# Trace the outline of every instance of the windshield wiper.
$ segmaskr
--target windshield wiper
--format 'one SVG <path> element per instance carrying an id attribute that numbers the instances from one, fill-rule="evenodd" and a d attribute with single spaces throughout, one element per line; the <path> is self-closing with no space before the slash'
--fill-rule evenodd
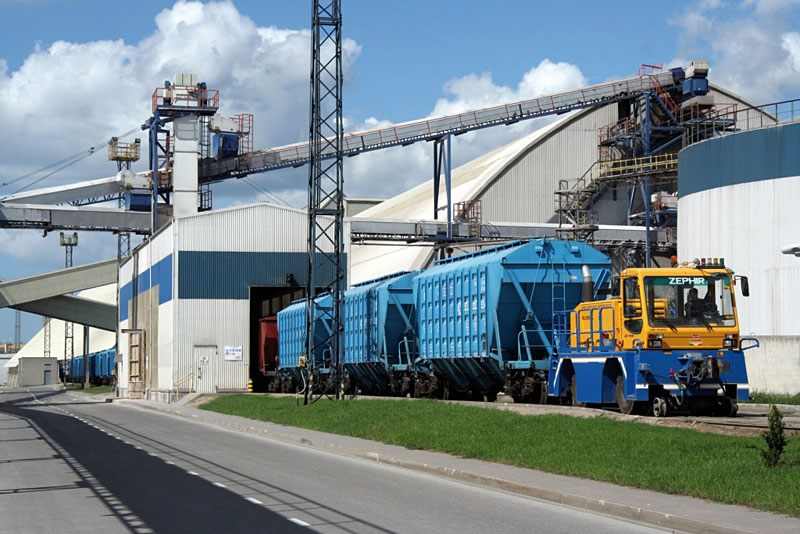
<path id="1" fill-rule="evenodd" d="M 700 318 L 706 327 L 709 331 L 713 331 L 713 328 L 710 323 L 705 317 L 704 313 L 701 312 L 697 314 Z"/>

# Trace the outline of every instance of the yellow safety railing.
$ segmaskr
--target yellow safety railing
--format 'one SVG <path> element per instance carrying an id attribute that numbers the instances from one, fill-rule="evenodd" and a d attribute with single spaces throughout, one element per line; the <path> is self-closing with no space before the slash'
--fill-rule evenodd
<path id="1" fill-rule="evenodd" d="M 127 143 L 119 142 L 116 138 L 112 138 L 109 142 L 108 147 L 108 159 L 111 161 L 135 161 L 139 160 L 141 153 L 141 143 L 139 139 L 137 139 L 132 143 Z"/>
<path id="2" fill-rule="evenodd" d="M 644 157 L 599 162 L 593 166 L 590 172 L 590 181 L 604 181 L 617 179 L 630 178 L 677 171 L 678 156 L 675 152 L 670 154 L 663 154 Z"/>
<path id="3" fill-rule="evenodd" d="M 186 375 L 178 380 L 173 384 L 173 389 L 177 391 L 179 387 L 190 379 L 194 377 L 194 372 L 191 372 Z"/>

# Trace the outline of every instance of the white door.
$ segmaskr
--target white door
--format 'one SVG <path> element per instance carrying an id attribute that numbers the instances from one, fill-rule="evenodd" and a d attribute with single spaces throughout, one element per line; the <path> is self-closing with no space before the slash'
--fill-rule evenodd
<path id="1" fill-rule="evenodd" d="M 215 393 L 214 380 L 214 374 L 215 364 L 217 357 L 217 346 L 194 346 L 194 360 L 196 368 L 196 392 L 201 393 Z"/>

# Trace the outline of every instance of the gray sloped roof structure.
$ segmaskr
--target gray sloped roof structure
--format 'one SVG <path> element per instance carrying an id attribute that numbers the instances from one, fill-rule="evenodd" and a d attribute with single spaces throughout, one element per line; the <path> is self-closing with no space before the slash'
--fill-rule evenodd
<path id="1" fill-rule="evenodd" d="M 618 121 L 618 105 L 613 103 L 604 106 L 590 107 L 569 114 L 521 138 L 454 169 L 452 173 L 452 203 L 477 199 L 481 200 L 483 220 L 496 223 L 505 222 L 553 223 L 557 220 L 555 213 L 555 191 L 559 189 L 559 181 L 567 179 L 571 185 L 598 160 L 598 137 L 601 129 Z M 432 262 L 433 250 L 428 246 L 353 245 L 350 284 L 378 277 L 390 272 L 423 268 Z M 355 218 L 414 220 L 431 220 L 433 208 L 433 180 L 427 180 L 419 185 L 358 214 Z M 600 224 L 621 225 L 626 223 L 627 199 L 625 192 L 611 187 L 597 200 L 594 209 L 598 215 Z M 743 107 L 754 107 L 751 103 L 722 88 L 710 86 L 715 104 L 733 104 Z M 439 196 L 439 206 L 446 206 L 446 194 L 443 186 Z"/>

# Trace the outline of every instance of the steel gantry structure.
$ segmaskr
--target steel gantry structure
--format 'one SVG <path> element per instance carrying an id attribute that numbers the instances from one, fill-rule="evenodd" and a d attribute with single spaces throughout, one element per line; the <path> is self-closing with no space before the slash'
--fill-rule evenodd
<path id="1" fill-rule="evenodd" d="M 653 73 L 561 93 L 440 117 L 409 122 L 378 129 L 341 135 L 340 155 L 348 157 L 371 151 L 429 141 L 434 143 L 436 154 L 434 169 L 437 181 L 443 177 L 449 185 L 447 137 L 494 126 L 513 124 L 517 122 L 638 97 L 655 92 L 659 94 L 680 89 L 682 81 L 673 71 Z M 135 212 L 87 205 L 118 198 L 131 186 L 120 176 L 17 194 L 0 199 L 0 220 L 5 227 L 68 230 L 127 231 L 134 234 L 146 235 L 159 223 L 151 219 L 155 213 Z M 308 164 L 311 159 L 310 142 L 304 142 L 269 149 L 241 153 L 234 157 L 222 159 L 201 158 L 198 171 L 200 186 L 259 173 Z M 175 113 L 192 112 L 202 115 L 217 110 L 219 103 L 219 92 L 203 89 L 202 96 L 181 103 L 177 94 L 167 93 L 171 88 L 160 88 L 154 96 L 154 115 L 145 126 L 151 137 L 151 172 L 159 176 L 159 193 L 168 194 L 166 177 L 172 170 L 163 126 Z M 321 161 L 336 157 L 336 143 L 324 143 L 317 158 Z M 137 177 L 147 179 L 150 189 L 151 177 L 136 172 Z"/>
<path id="2" fill-rule="evenodd" d="M 313 0 L 310 90 L 308 209 L 308 223 L 306 299 L 306 350 L 309 379 L 304 391 L 304 403 L 308 403 L 314 378 L 323 373 L 329 373 L 328 385 L 335 388 L 335 397 L 339 399 L 342 373 L 344 289 L 346 284 L 344 262 L 343 145 L 342 88 L 343 82 L 341 38 L 341 0 Z M 316 298 L 316 290 L 323 286 L 333 299 L 330 307 L 320 305 Z M 320 347 L 330 349 L 329 361 L 317 362 L 313 356 Z M 319 318 L 329 325 L 327 332 L 317 332 L 314 325 Z"/>

